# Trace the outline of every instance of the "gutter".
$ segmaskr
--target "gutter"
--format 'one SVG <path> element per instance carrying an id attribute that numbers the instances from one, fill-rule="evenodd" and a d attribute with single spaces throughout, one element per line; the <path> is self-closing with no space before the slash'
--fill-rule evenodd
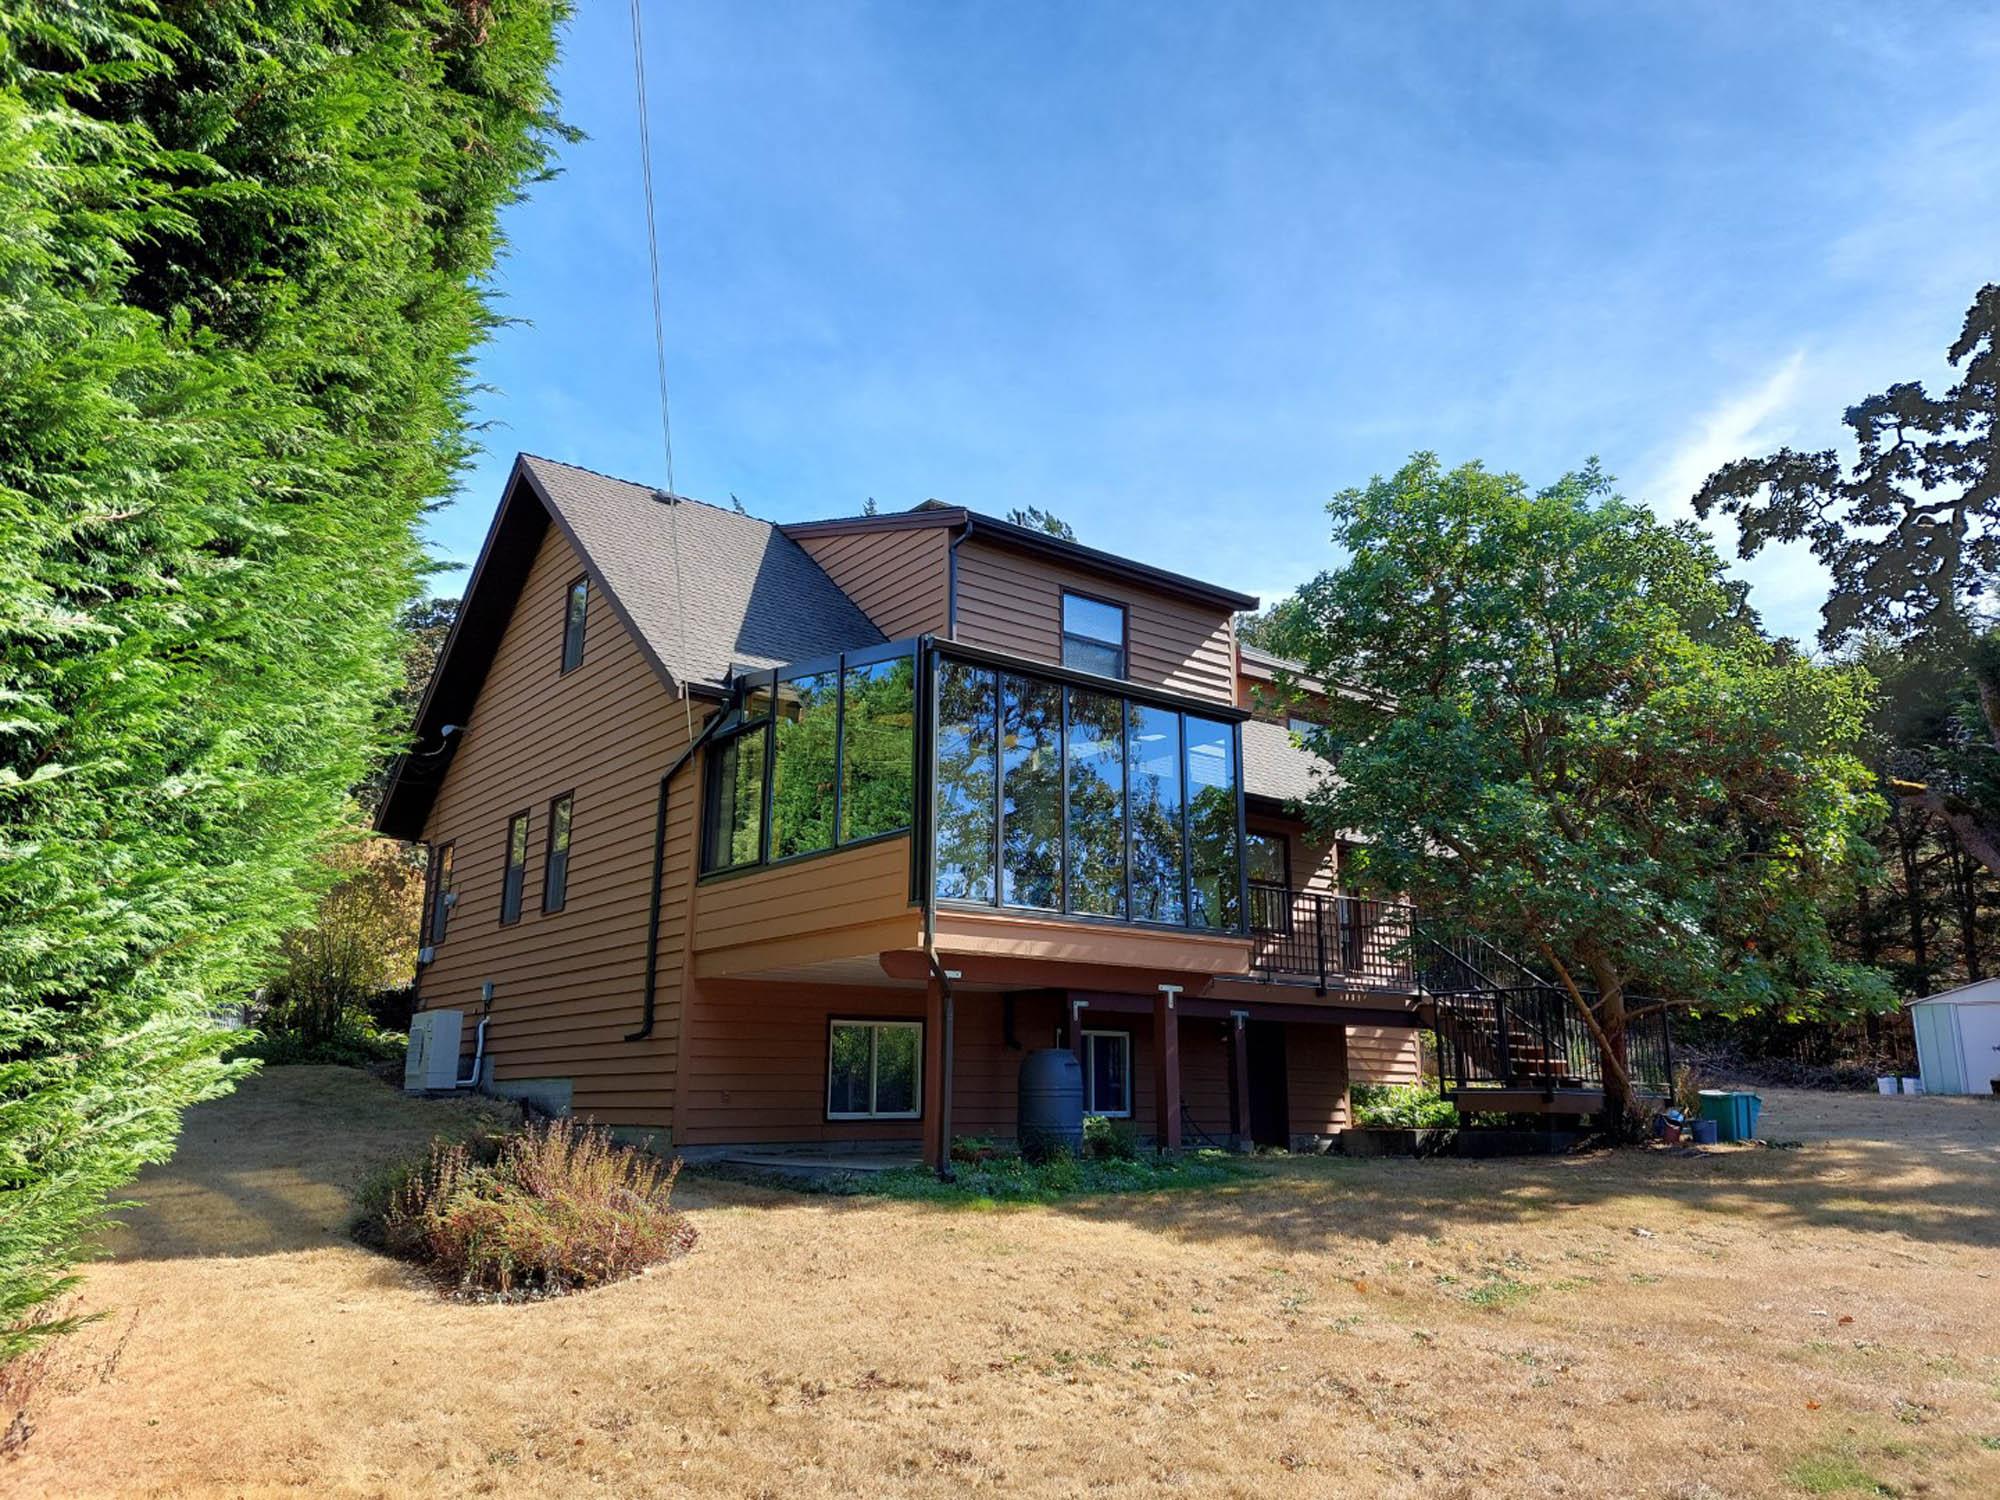
<path id="1" fill-rule="evenodd" d="M 650 1038 L 654 1027 L 658 969 L 658 936 L 662 911 L 662 885 L 664 874 L 670 783 L 725 720 L 726 714 L 719 709 L 712 713 L 701 730 L 661 777 L 658 794 L 647 933 L 646 961 L 642 995 L 642 1016 L 638 1029 L 622 1038 L 628 1043 Z"/>

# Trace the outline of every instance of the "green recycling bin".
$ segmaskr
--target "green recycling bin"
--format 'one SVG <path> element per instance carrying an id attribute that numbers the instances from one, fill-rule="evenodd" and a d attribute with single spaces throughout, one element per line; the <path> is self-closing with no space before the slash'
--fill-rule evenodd
<path id="1" fill-rule="evenodd" d="M 1745 1091 L 1700 1090 L 1698 1118 L 1716 1121 L 1719 1139 L 1727 1142 L 1746 1141 L 1754 1138 L 1761 1106 L 1761 1096 Z"/>

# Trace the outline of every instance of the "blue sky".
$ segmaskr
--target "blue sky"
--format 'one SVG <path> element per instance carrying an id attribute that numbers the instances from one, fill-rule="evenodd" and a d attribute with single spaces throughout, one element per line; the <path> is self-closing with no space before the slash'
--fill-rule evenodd
<path id="1" fill-rule="evenodd" d="M 780 521 L 943 499 L 993 511 L 1034 503 L 1068 518 L 1085 541 L 1274 598 L 1331 563 L 1324 500 L 1425 448 L 1547 480 L 1597 453 L 1629 494 L 1672 516 L 1720 461 L 1780 445 L 1834 446 L 1845 405 L 1897 379 L 1936 379 L 1975 289 L 2000 275 L 2000 15 L 1981 5 L 1196 3 L 648 3 L 646 21 L 678 489 Z M 590 139 L 565 151 L 562 175 L 507 212 L 501 310 L 517 319 L 479 357 L 488 452 L 430 531 L 440 556 L 471 561 L 516 448 L 655 483 L 662 481 L 628 13 L 616 0 L 583 0 L 561 64 L 563 111 Z M 1744 569 L 1770 625 L 1809 637 L 1822 586 L 1809 558 L 1769 555 Z"/>

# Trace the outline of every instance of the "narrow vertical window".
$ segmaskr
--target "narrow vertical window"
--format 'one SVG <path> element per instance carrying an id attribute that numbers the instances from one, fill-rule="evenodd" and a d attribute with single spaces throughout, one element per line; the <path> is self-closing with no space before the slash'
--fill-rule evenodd
<path id="1" fill-rule="evenodd" d="M 452 874 L 453 844 L 446 843 L 433 847 L 428 874 L 429 898 L 425 914 L 423 945 L 434 947 L 444 941 L 451 909 L 456 900 Z"/>
<path id="2" fill-rule="evenodd" d="M 937 894 L 940 898 L 992 904 L 996 896 L 996 685 L 992 671 L 943 661 L 938 666 L 934 786 L 934 827 Z"/>
<path id="3" fill-rule="evenodd" d="M 561 663 L 561 671 L 566 674 L 579 666 L 584 656 L 589 590 L 587 576 L 573 581 L 567 592 Z"/>
<path id="4" fill-rule="evenodd" d="M 1064 847 L 1063 842 L 1062 686 L 1043 680 L 1002 674 L 1000 681 L 1001 857 L 1001 903 L 1009 905 L 1057 909 L 1061 904 Z"/>
<path id="5" fill-rule="evenodd" d="M 1067 909 L 1073 912 L 1123 918 L 1127 909 L 1125 884 L 1124 699 L 1068 688 L 1067 790 L 1068 814 Z"/>
<path id="6" fill-rule="evenodd" d="M 558 913 L 566 906 L 567 879 L 573 804 L 573 794 L 566 793 L 551 800 L 543 890 L 542 907 L 543 913 Z"/>
<path id="7" fill-rule="evenodd" d="M 502 924 L 514 923 L 520 916 L 528 846 L 529 814 L 525 811 L 512 816 L 508 823 L 500 918 Z"/>
<path id="8" fill-rule="evenodd" d="M 1182 761 L 1181 723 L 1176 712 L 1133 703 L 1128 707 L 1126 739 L 1132 915 L 1137 920 L 1179 924 L 1185 921 Z"/>
<path id="9" fill-rule="evenodd" d="M 1232 726 L 1190 715 L 1185 717 L 1185 771 L 1189 849 L 1190 926 L 1236 931 L 1240 926 L 1239 871 L 1240 848 L 1236 821 L 1239 798 Z"/>

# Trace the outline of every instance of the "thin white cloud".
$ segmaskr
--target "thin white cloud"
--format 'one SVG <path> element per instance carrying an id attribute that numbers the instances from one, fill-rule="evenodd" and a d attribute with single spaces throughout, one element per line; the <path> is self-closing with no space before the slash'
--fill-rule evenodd
<path id="1" fill-rule="evenodd" d="M 1757 386 L 1734 394 L 1697 421 L 1681 439 L 1664 450 L 1648 468 L 1646 480 L 1636 491 L 1664 516 L 1676 518 L 1692 515 L 1691 500 L 1711 473 L 1733 459 L 1758 454 L 1781 444 L 1791 428 L 1787 419 L 1798 397 L 1805 357 L 1803 349 L 1790 354 Z"/>

